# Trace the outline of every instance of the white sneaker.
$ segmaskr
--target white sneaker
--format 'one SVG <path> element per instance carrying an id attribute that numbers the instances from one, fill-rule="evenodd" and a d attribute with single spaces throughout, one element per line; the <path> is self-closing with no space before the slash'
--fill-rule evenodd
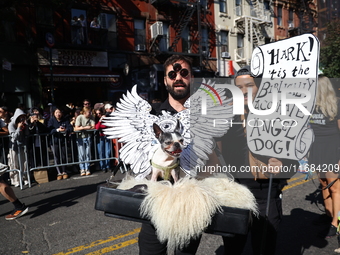
<path id="1" fill-rule="evenodd" d="M 26 179 L 24 182 L 24 185 L 28 185 L 29 183 Z"/>
<path id="2" fill-rule="evenodd" d="M 81 176 L 85 176 L 86 175 L 85 170 L 81 170 L 80 173 Z"/>

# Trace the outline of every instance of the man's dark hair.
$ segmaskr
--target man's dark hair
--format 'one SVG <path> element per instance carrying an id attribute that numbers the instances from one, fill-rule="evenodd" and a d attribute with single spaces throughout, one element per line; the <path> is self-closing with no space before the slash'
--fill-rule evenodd
<path id="1" fill-rule="evenodd" d="M 168 66 L 172 65 L 178 61 L 182 61 L 187 63 L 189 66 L 190 72 L 192 75 L 192 60 L 191 58 L 180 55 L 172 55 L 172 56 L 168 58 L 165 62 L 163 66 L 164 67 L 164 71 L 166 74 L 166 70 Z"/>
<path id="2" fill-rule="evenodd" d="M 237 71 L 235 75 L 235 80 L 238 76 L 245 75 L 250 75 L 252 78 L 253 76 L 251 73 L 250 66 L 245 66 L 243 67 Z"/>
<path id="3" fill-rule="evenodd" d="M 260 76 L 256 78 L 252 75 L 251 70 L 249 65 L 248 65 L 246 66 L 245 66 L 240 69 L 236 72 L 235 76 L 234 80 L 235 79 L 239 76 L 245 75 L 249 75 L 254 78 L 255 85 L 258 87 L 259 87 L 261 82 L 261 78 Z"/>

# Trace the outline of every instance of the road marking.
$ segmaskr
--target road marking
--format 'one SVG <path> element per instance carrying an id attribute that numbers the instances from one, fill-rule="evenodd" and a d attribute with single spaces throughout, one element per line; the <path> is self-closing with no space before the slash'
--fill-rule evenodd
<path id="1" fill-rule="evenodd" d="M 313 179 L 317 179 L 319 177 L 315 176 L 311 179 L 309 178 L 308 180 L 304 180 L 297 182 L 294 183 L 286 186 L 283 188 L 283 191 L 288 189 L 291 188 L 292 188 L 305 183 Z"/>
<path id="2" fill-rule="evenodd" d="M 120 249 L 130 245 L 134 244 L 138 242 L 138 237 L 124 242 L 123 242 L 107 247 L 104 248 L 97 251 L 92 252 L 90 253 L 85 254 L 87 255 L 99 255 L 103 254 Z"/>
<path id="3" fill-rule="evenodd" d="M 53 255 L 67 255 L 88 249 L 103 244 L 122 238 L 128 236 L 138 233 L 139 233 L 141 228 L 137 228 L 125 234 L 119 234 L 115 236 L 109 237 L 108 239 L 104 240 L 99 240 L 95 241 L 88 245 L 80 246 L 73 248 L 69 249 L 69 251 L 65 253 L 63 252 L 58 253 Z M 116 244 L 90 253 L 85 254 L 87 255 L 99 255 L 123 248 L 136 243 L 138 242 L 138 236 L 137 238 L 131 239 L 127 241 Z M 283 188 L 283 191 L 297 186 L 305 183 L 311 180 L 311 179 L 305 180 L 300 181 L 298 182 L 294 182 L 295 181 L 305 177 L 305 174 L 301 174 L 300 176 L 293 178 L 292 178 L 287 181 L 288 183 L 293 182 L 292 184 L 288 185 Z M 312 178 L 313 179 L 317 179 L 317 175 Z"/>
<path id="4" fill-rule="evenodd" d="M 71 179 L 77 180 L 80 179 L 91 178 L 99 176 L 95 174 L 90 174 L 92 175 L 84 176 L 72 177 Z"/>
<path id="5" fill-rule="evenodd" d="M 289 182 L 293 182 L 294 181 L 305 177 L 307 175 L 303 174 L 301 175 L 297 176 L 299 177 L 292 178 L 286 181 L 289 183 Z"/>
<path id="6" fill-rule="evenodd" d="M 98 240 L 93 242 L 88 245 L 85 245 L 76 247 L 69 249 L 68 248 L 68 252 L 62 252 L 54 254 L 55 255 L 67 255 L 81 251 L 103 244 L 119 239 L 125 237 L 135 234 L 140 232 L 141 228 L 138 228 L 124 234 L 119 234 L 115 236 L 112 236 L 105 240 Z"/>

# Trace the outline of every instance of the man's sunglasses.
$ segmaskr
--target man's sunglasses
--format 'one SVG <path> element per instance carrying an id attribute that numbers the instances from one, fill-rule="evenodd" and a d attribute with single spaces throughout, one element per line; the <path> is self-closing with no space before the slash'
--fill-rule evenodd
<path id="1" fill-rule="evenodd" d="M 182 70 L 182 68 L 181 64 L 177 63 L 176 62 L 173 66 L 173 70 L 169 72 L 167 76 L 172 80 L 175 80 L 177 76 L 178 71 L 180 75 L 184 78 L 188 77 L 189 73 L 189 70 L 184 68 Z"/>

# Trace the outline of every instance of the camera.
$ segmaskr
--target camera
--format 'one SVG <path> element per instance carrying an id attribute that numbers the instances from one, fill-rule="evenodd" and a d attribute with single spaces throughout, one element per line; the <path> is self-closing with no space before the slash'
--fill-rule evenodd
<path id="1" fill-rule="evenodd" d="M 25 116 L 21 116 L 19 119 L 19 122 L 25 122 L 26 121 L 26 117 Z"/>
<path id="2" fill-rule="evenodd" d="M 105 115 L 105 117 L 108 117 L 112 114 L 110 112 L 106 112 Z"/>

